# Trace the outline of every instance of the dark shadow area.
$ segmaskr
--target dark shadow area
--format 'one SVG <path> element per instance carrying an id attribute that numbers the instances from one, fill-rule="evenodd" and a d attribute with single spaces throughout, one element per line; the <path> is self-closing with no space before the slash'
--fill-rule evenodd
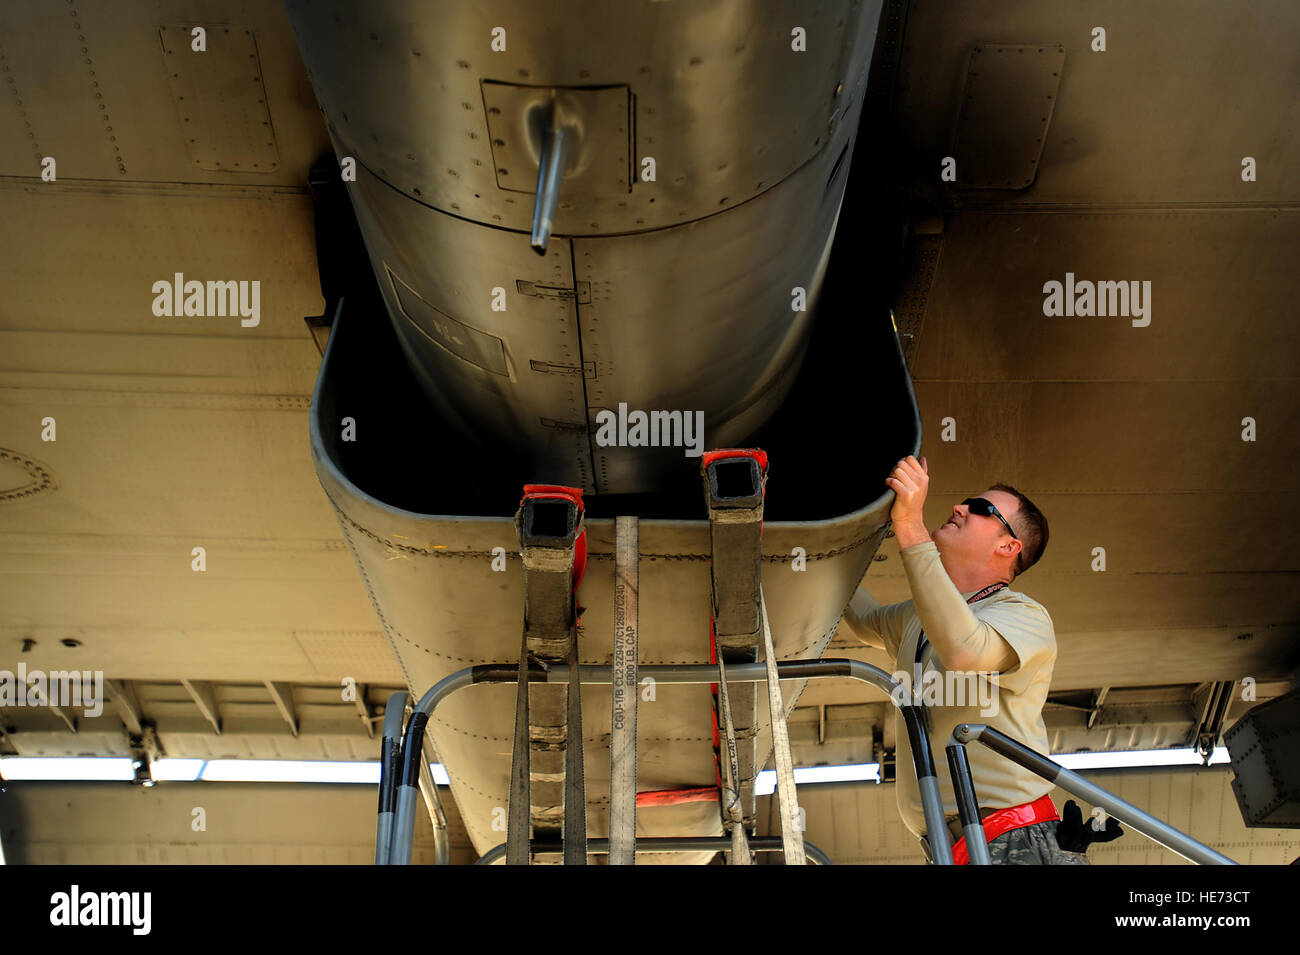
<path id="1" fill-rule="evenodd" d="M 795 522 L 833 518 L 861 509 L 886 490 L 883 481 L 898 459 L 913 450 L 920 434 L 916 407 L 888 307 L 897 283 L 903 225 L 901 205 L 892 189 L 893 173 L 875 135 L 862 136 L 870 110 L 864 110 L 836 235 L 804 363 L 794 389 L 778 412 L 744 444 L 766 449 L 770 459 L 766 519 Z M 327 455 L 352 484 L 389 505 L 422 514 L 509 516 L 516 511 L 524 484 L 547 482 L 506 448 L 481 444 L 449 428 L 436 414 L 407 365 L 372 273 L 334 158 L 324 157 L 312 174 L 322 283 L 329 316 L 340 299 L 313 413 L 319 421 Z M 629 513 L 645 518 L 705 519 L 699 459 L 685 459 L 682 468 L 655 494 L 585 496 L 586 514 L 597 518 Z M 342 441 L 340 421 L 345 416 L 357 419 L 356 441 Z"/>
<path id="2" fill-rule="evenodd" d="M 9 865 L 29 864 L 30 860 L 26 856 L 23 843 L 19 841 L 20 834 L 26 830 L 22 804 L 15 791 L 13 782 L 0 785 L 0 849 L 3 853 L 4 862 Z"/>

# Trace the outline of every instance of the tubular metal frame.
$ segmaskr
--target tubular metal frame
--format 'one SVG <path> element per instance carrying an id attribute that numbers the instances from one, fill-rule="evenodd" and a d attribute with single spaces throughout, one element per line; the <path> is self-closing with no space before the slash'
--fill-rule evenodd
<path id="1" fill-rule="evenodd" d="M 391 844 L 396 806 L 396 785 L 401 775 L 395 771 L 400 770 L 401 747 L 403 739 L 402 723 L 408 698 L 406 691 L 399 691 L 391 694 L 385 712 L 381 745 L 381 778 L 379 786 L 379 800 L 375 864 L 387 864 L 390 860 Z"/>
<path id="2" fill-rule="evenodd" d="M 1108 813 L 1154 841 L 1195 863 L 1236 865 L 1234 861 L 986 724 L 959 724 L 946 748 L 972 864 L 989 864 L 987 843 L 964 744 L 974 740 Z M 421 752 L 426 725 L 437 705 L 457 690 L 470 685 L 516 682 L 518 664 L 487 664 L 462 668 L 439 681 L 419 699 L 403 736 L 399 758 L 381 761 L 380 794 L 392 788 L 389 765 L 402 768 L 392 814 L 380 813 L 376 847 L 389 845 L 388 864 L 410 864 Z M 927 733 L 918 707 L 906 704 L 898 706 L 908 731 L 928 833 L 948 833 Z M 834 659 L 782 661 L 777 664 L 781 679 L 851 678 L 874 685 L 896 702 L 908 696 L 885 670 L 856 660 Z M 673 684 L 712 683 L 719 679 L 715 664 L 640 665 L 639 672 L 660 682 Z M 637 839 L 637 850 L 654 851 L 728 850 L 731 841 L 724 837 L 682 837 L 663 840 Z M 766 664 L 760 662 L 728 666 L 729 682 L 766 682 Z M 568 683 L 569 665 L 530 668 L 529 682 Z M 613 667 L 585 665 L 578 667 L 582 684 L 610 684 Z M 946 837 L 929 840 L 934 864 L 953 865 L 952 849 Z M 750 840 L 756 849 L 782 848 L 779 836 Z M 606 852 L 608 840 L 589 840 L 589 853 Z M 478 862 L 488 865 L 504 847 L 496 846 Z M 809 846 L 810 852 L 820 864 L 830 864 L 826 854 Z"/>
<path id="3" fill-rule="evenodd" d="M 637 852 L 690 852 L 716 850 L 726 852 L 732 850 L 732 839 L 724 837 L 643 837 L 636 840 Z M 782 851 L 783 843 L 781 836 L 758 836 L 749 838 L 749 846 L 752 851 Z M 476 861 L 474 865 L 492 865 L 505 856 L 506 844 L 502 843 L 492 848 Z M 804 846 L 807 856 L 819 865 L 833 865 L 830 857 L 822 850 L 806 840 Z M 603 854 L 609 851 L 609 839 L 589 838 L 588 843 L 588 853 Z M 559 852 L 559 842 L 541 843 L 533 842 L 531 851 Z"/>
<path id="4" fill-rule="evenodd" d="M 410 864 L 418 783 L 418 760 L 413 763 L 408 754 L 421 749 L 426 726 L 436 706 L 458 689 L 476 684 L 517 682 L 519 671 L 518 664 L 488 664 L 462 668 L 439 681 L 422 696 L 413 712 L 402 741 L 401 776 L 397 790 L 388 864 Z M 887 672 L 863 662 L 846 659 L 779 661 L 777 667 L 781 679 L 850 678 L 873 684 L 895 700 L 900 686 Z M 910 706 L 899 707 L 914 743 L 913 752 L 928 831 L 947 831 L 927 734 L 918 709 Z M 641 665 L 638 673 L 668 684 L 714 683 L 719 675 L 715 664 L 673 664 L 669 665 Z M 765 662 L 735 664 L 727 668 L 729 682 L 766 682 L 767 675 Z M 571 675 L 569 665 L 530 668 L 529 682 L 566 683 Z M 613 674 L 611 666 L 580 665 L 580 682 L 590 684 L 611 684 Z M 951 848 L 941 839 L 932 849 L 939 864 L 952 864 Z M 381 790 L 387 783 L 381 776 Z"/>
<path id="5" fill-rule="evenodd" d="M 947 748 L 964 831 L 967 835 L 972 864 L 988 864 L 988 852 L 983 825 L 979 819 L 973 784 L 965 749 L 967 743 L 977 741 L 1002 756 L 1096 806 L 1159 844 L 1196 864 L 1234 865 L 1238 863 L 1114 795 L 1009 736 L 984 724 L 960 724 L 955 727 Z M 968 791 L 969 799 L 963 801 L 962 790 Z M 983 852 L 983 860 L 977 860 L 977 852 Z M 969 837 L 973 833 L 976 839 L 973 844 Z"/>

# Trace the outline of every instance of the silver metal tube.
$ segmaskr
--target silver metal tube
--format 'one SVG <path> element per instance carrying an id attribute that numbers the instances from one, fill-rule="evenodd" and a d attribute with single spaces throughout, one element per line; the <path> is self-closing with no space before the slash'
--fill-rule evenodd
<path id="1" fill-rule="evenodd" d="M 375 857 L 375 865 L 387 864 L 389 860 L 389 852 L 392 841 L 392 831 L 395 814 L 391 812 L 381 812 L 378 816 Z"/>
<path id="2" fill-rule="evenodd" d="M 639 668 L 657 682 L 677 684 L 704 683 L 717 682 L 717 666 L 712 664 L 674 664 L 676 665 L 644 666 Z M 613 668 L 609 666 L 581 665 L 580 670 L 581 682 L 585 684 L 606 685 L 613 683 Z M 547 668 L 546 683 L 567 683 L 569 676 L 568 665 L 554 665 Z M 736 677 L 750 683 L 766 678 L 763 666 L 759 664 L 744 664 L 749 670 L 748 677 Z"/>
<path id="3" fill-rule="evenodd" d="M 963 744 L 976 740 L 1107 812 L 1139 832 L 1193 862 L 1201 864 L 1236 864 L 1234 861 L 1043 756 L 983 724 L 960 724 L 954 731 L 954 738 Z M 392 852 L 406 862 L 410 860 L 416 786 L 403 785 L 398 792 Z M 711 664 L 641 666 L 641 670 L 663 683 L 710 683 L 716 680 L 717 668 Z M 857 660 L 805 661 L 815 669 L 848 665 L 848 676 L 876 686 L 894 698 L 897 682 L 885 671 Z M 414 712 L 429 715 L 444 697 L 474 682 L 472 666 L 445 677 L 422 696 Z M 947 833 L 936 777 L 922 777 L 918 781 L 928 833 Z M 766 670 L 764 663 L 734 664 L 728 668 L 728 680 L 742 682 L 765 682 Z M 582 683 L 611 684 L 613 667 L 584 665 L 579 668 Z M 952 865 L 951 848 L 944 837 L 932 840 L 930 848 L 934 863 Z M 568 667 L 560 664 L 546 670 L 546 683 L 568 683 Z M 589 840 L 590 851 L 605 851 L 609 840 Z M 795 678 L 846 674 L 828 672 L 790 675 Z M 984 735 L 987 729 L 1006 743 L 995 743 Z M 491 863 L 491 855 L 504 845 L 487 853 L 479 863 Z M 724 838 L 716 848 L 725 849 L 731 844 Z M 648 845 L 647 840 L 637 840 L 638 850 Z"/>
<path id="4" fill-rule="evenodd" d="M 899 685 L 889 674 L 879 668 L 859 661 L 834 659 L 810 661 L 785 661 L 777 665 L 782 676 L 797 679 L 825 676 L 848 676 L 876 686 L 895 699 L 894 689 Z M 414 774 L 409 782 L 403 772 L 402 787 L 398 789 L 390 861 L 395 864 L 409 864 L 418 785 Z M 640 670 L 660 682 L 673 684 L 710 683 L 717 681 L 717 667 L 712 664 L 643 665 Z M 443 678 L 421 697 L 412 714 L 412 719 L 421 714 L 427 718 L 441 701 L 457 690 L 475 682 L 475 671 L 487 667 L 465 667 Z M 728 666 L 728 680 L 734 682 L 764 682 L 767 678 L 765 663 L 747 663 Z M 579 668 L 580 682 L 594 685 L 611 684 L 613 676 L 613 667 L 584 665 Z M 927 810 L 927 821 L 934 803 L 942 821 L 942 805 L 939 800 L 937 786 L 931 777 L 932 786 L 921 786 L 922 801 Z M 569 678 L 568 665 L 549 666 L 544 675 L 547 683 L 567 683 Z M 502 671 L 515 670 L 512 664 L 499 664 Z M 511 679 L 483 679 L 482 682 L 511 682 Z M 404 766 L 411 766 L 410 759 L 403 759 Z M 945 847 L 939 846 L 938 853 L 942 855 Z M 818 862 L 827 857 L 822 852 Z M 951 864 L 950 848 L 947 863 Z"/>
<path id="5" fill-rule="evenodd" d="M 953 731 L 954 738 L 961 742 L 979 741 L 994 751 L 1092 804 L 1102 808 L 1120 821 L 1172 851 L 1197 864 L 1236 865 L 1234 861 L 1069 770 L 1047 757 L 984 724 L 960 724 Z"/>
<path id="6" fill-rule="evenodd" d="M 1229 858 L 1083 778 L 1069 769 L 1061 768 L 1055 780 L 1056 784 L 1093 805 L 1102 807 L 1106 812 L 1132 828 L 1192 862 L 1204 865 L 1237 865 L 1235 861 Z"/>
<path id="7" fill-rule="evenodd" d="M 441 680 L 437 683 L 421 697 L 415 708 L 415 712 L 431 715 L 434 709 L 440 701 L 458 689 L 473 684 L 473 667 L 466 667 L 451 674 Z"/>
<path id="8" fill-rule="evenodd" d="M 979 812 L 979 805 L 965 745 L 954 738 L 949 740 L 946 750 L 954 792 L 956 797 L 969 863 L 973 865 L 990 865 L 991 861 L 986 835 Z"/>
<path id="9" fill-rule="evenodd" d="M 391 695 L 385 710 L 381 748 L 381 778 L 379 788 L 379 801 L 376 836 L 375 864 L 388 864 L 392 842 L 395 813 L 395 801 L 396 789 L 400 782 L 400 748 L 402 737 L 402 726 L 408 695 L 405 691 L 399 691 Z"/>
<path id="10" fill-rule="evenodd" d="M 922 802 L 927 834 L 931 834 L 928 841 L 933 862 L 938 865 L 953 865 L 952 849 L 948 839 L 948 831 L 941 797 L 936 776 L 918 777 L 918 786 Z"/>
<path id="11" fill-rule="evenodd" d="M 985 830 L 981 824 L 976 823 L 963 827 L 963 833 L 967 849 L 969 864 L 974 865 L 992 865 Z"/>
<path id="12" fill-rule="evenodd" d="M 426 732 L 420 765 L 419 786 L 432 826 L 435 846 L 435 865 L 450 865 L 450 838 L 447 821 L 431 772 L 429 755 L 430 739 Z"/>
<path id="13" fill-rule="evenodd" d="M 638 669 L 639 523 L 635 516 L 619 516 L 616 520 L 616 549 L 610 754 L 611 768 L 609 830 L 611 847 L 609 865 L 635 865 L 637 756 L 637 722 L 639 694 Z"/>
<path id="14" fill-rule="evenodd" d="M 802 822 L 798 817 L 797 790 L 785 708 L 766 603 L 760 584 L 759 591 L 759 603 L 764 639 L 765 664 L 769 675 L 767 686 L 774 762 L 777 774 L 777 794 L 781 815 L 781 826 L 786 864 L 807 865 L 802 834 Z"/>
<path id="15" fill-rule="evenodd" d="M 888 673 L 874 666 L 854 660 L 828 659 L 811 661 L 783 661 L 778 664 L 782 679 L 802 679 L 820 676 L 850 677 L 876 686 L 891 695 L 899 684 Z M 663 665 L 641 665 L 640 670 L 658 682 L 675 684 L 710 683 L 718 681 L 716 664 L 667 664 Z M 728 680 L 732 682 L 765 682 L 767 678 L 765 663 L 727 664 Z M 581 665 L 581 682 L 598 685 L 612 683 L 612 668 L 608 666 Z M 545 683 L 568 683 L 568 666 L 560 664 L 547 667 Z M 788 672 L 795 663 L 809 664 L 816 668 L 847 667 L 847 671 L 816 673 Z"/>
<path id="16" fill-rule="evenodd" d="M 415 814 L 414 808 L 417 795 L 419 791 L 418 786 L 401 786 L 398 792 L 399 810 L 396 815 L 392 846 L 390 850 L 390 864 L 399 865 L 410 865 L 413 851 L 414 826 Z M 409 810 L 403 810 L 404 803 L 410 806 Z"/>
<path id="17" fill-rule="evenodd" d="M 572 133 L 556 123 L 556 112 L 552 103 L 546 125 L 540 157 L 531 239 L 531 247 L 543 256 L 554 225 L 554 218 L 558 203 L 560 189 L 567 163 L 567 156 Z"/>
<path id="18" fill-rule="evenodd" d="M 891 701 L 896 701 L 896 691 L 900 685 L 889 673 L 877 667 L 855 660 L 849 660 L 849 675 L 853 678 L 873 685 L 890 695 Z"/>
<path id="19" fill-rule="evenodd" d="M 389 855 L 390 864 L 409 864 L 411 856 L 416 802 L 418 791 L 418 777 L 414 772 L 408 781 L 404 768 L 402 784 L 397 791 L 392 845 Z M 439 702 L 461 687 L 471 685 L 473 668 L 467 667 L 453 673 L 438 682 L 423 695 L 412 714 L 412 721 L 421 714 L 427 718 Z M 410 767 L 413 761 L 403 758 L 403 767 Z"/>

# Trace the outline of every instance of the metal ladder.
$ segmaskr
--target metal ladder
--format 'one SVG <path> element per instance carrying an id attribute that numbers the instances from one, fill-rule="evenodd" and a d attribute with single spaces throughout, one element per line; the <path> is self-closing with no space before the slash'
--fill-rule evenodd
<path id="1" fill-rule="evenodd" d="M 438 682 L 420 698 L 400 739 L 389 739 L 386 719 L 386 743 L 397 748 L 398 760 L 382 762 L 377 846 L 389 845 L 388 863 L 409 863 L 418 789 L 418 760 L 428 719 L 442 701 L 467 686 L 516 682 L 519 668 L 513 662 L 465 667 Z M 987 745 L 1076 796 L 1086 800 L 1161 845 L 1197 864 L 1236 864 L 1232 860 L 1009 737 L 978 723 L 959 726 L 949 748 L 974 741 Z M 906 688 L 883 670 L 858 660 L 833 659 L 781 661 L 776 664 L 780 680 L 851 678 L 879 688 L 891 701 L 907 697 Z M 717 668 L 712 664 L 642 665 L 639 670 L 663 684 L 708 684 L 717 680 Z M 637 839 L 637 849 L 660 851 L 730 850 L 731 840 L 726 837 L 683 837 L 669 840 Z M 899 706 L 913 744 L 914 770 L 921 776 L 927 762 L 933 775 L 929 738 L 916 707 Z M 920 792 L 930 831 L 947 830 L 937 787 L 922 786 Z M 729 683 L 768 681 L 764 662 L 734 665 L 728 672 Z M 568 664 L 529 672 L 529 681 L 567 686 L 574 675 Z M 588 685 L 610 685 L 614 678 L 612 666 L 580 666 L 581 683 Z M 935 864 L 953 865 L 951 848 L 944 839 L 935 841 Z M 392 786 L 397 791 L 392 811 L 385 813 L 382 796 Z M 494 861 L 506 852 L 504 843 L 487 852 L 479 862 Z M 830 862 L 823 852 L 805 842 L 809 857 L 818 862 Z M 750 839 L 751 849 L 768 850 L 772 840 Z M 603 852 L 605 840 L 589 840 L 589 852 Z M 401 713 L 400 692 L 390 700 L 390 708 Z M 962 824 L 983 827 L 972 820 L 969 804 Z M 417 753 L 414 765 L 407 754 Z"/>

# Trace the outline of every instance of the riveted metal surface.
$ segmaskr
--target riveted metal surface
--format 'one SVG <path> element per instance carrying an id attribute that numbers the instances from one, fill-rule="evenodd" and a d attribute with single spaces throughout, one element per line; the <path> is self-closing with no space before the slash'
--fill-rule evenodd
<path id="1" fill-rule="evenodd" d="M 501 339 L 468 326 L 430 305 L 394 274 L 390 267 L 387 271 L 389 286 L 399 314 L 406 319 L 430 341 L 466 362 L 491 373 L 508 377 L 504 346 Z"/>
<path id="2" fill-rule="evenodd" d="M 35 131 L 8 55 L 4 48 L 0 46 L 0 70 L 5 84 L 4 97 L 7 108 L 1 113 L 7 121 L 6 127 L 9 135 L 0 138 L 0 147 L 3 151 L 3 168 L 11 170 L 25 167 L 33 176 L 39 172 L 44 154 Z"/>
<path id="3" fill-rule="evenodd" d="M 541 117 L 549 110 L 554 110 L 554 126 L 575 132 L 576 140 L 564 173 L 564 193 L 589 199 L 625 198 L 631 189 L 630 167 L 631 131 L 630 94 L 627 85 L 591 88 L 556 88 L 483 81 L 482 93 L 498 189 L 535 194 L 541 153 Z M 572 208 L 572 200 L 564 200 L 567 208 Z"/>
<path id="4" fill-rule="evenodd" d="M 817 5 L 749 0 L 694 5 L 686 17 L 678 5 L 644 1 L 612 4 L 586 0 L 565 0 L 542 7 L 520 0 L 418 2 L 398 0 L 366 4 L 289 0 L 286 6 L 339 155 L 350 155 L 408 196 L 481 222 L 526 232 L 531 225 L 532 201 L 499 188 L 481 82 L 560 87 L 628 86 L 633 98 L 636 184 L 630 194 L 612 203 L 599 194 L 563 188 L 554 231 L 567 235 L 620 233 L 690 221 L 745 201 L 786 178 L 821 150 L 850 107 L 860 105 L 881 0 L 835 0 Z M 655 160 L 655 181 L 641 180 L 642 159 Z M 796 30 L 803 30 L 807 49 L 796 51 Z"/>
<path id="5" fill-rule="evenodd" d="M 282 5 L 246 0 L 201 9 L 173 0 L 79 0 L 75 3 L 0 3 L 0 175 L 38 179 L 44 156 L 57 160 L 57 183 L 41 183 L 41 189 L 68 189 L 77 181 L 99 190 L 131 184 L 154 194 L 167 182 L 196 192 L 200 182 L 255 188 L 286 187 L 302 192 L 306 170 L 329 144 L 324 122 L 316 105 Z M 207 52 L 192 52 L 189 28 L 206 28 Z M 196 164 L 193 150 L 201 147 L 199 157 L 221 160 L 221 166 Z M 160 27 L 174 40 L 171 56 L 164 52 Z M 171 84 L 180 82 L 185 101 L 178 104 Z M 177 106 L 190 107 L 185 124 Z M 118 235 L 127 219 L 119 214 Z M 199 137 L 181 127 L 201 129 Z"/>
<path id="6" fill-rule="evenodd" d="M 360 167 L 351 193 L 373 266 L 407 358 L 432 402 L 462 433 L 503 443 L 520 443 L 549 481 L 592 489 L 583 377 L 533 371 L 531 361 L 574 367 L 582 365 L 575 306 L 571 298 L 518 294 L 517 281 L 565 289 L 573 289 L 571 254 L 566 240 L 553 238 L 543 259 L 536 254 L 521 235 L 488 228 L 411 201 Z M 542 417 L 576 426 L 568 429 L 543 427 Z"/>
<path id="7" fill-rule="evenodd" d="M 115 179 L 127 176 L 126 158 L 114 130 L 116 105 L 122 102 L 121 91 L 110 83 L 100 83 L 105 57 L 113 59 L 112 44 L 101 41 L 106 33 L 94 29 L 73 5 L 12 5 L 0 15 L 0 35 L 7 40 L 7 51 L 0 51 L 0 69 L 12 98 L 13 134 L 1 137 L 9 147 L 3 156 L 31 177 L 51 171 L 45 164 L 51 157 L 55 160 L 54 175 L 83 175 L 90 169 Z M 68 129 L 72 128 L 78 150 L 59 148 L 69 146 Z M 60 98 L 62 108 L 52 118 L 49 107 Z M 62 135 L 48 135 L 56 122 Z M 20 22 L 27 30 L 14 29 Z"/>
<path id="8" fill-rule="evenodd" d="M 50 469 L 30 456 L 5 448 L 0 448 L 0 504 L 20 501 L 55 490 L 58 485 Z"/>
<path id="9" fill-rule="evenodd" d="M 250 29 L 210 24 L 205 29 L 205 50 L 199 52 L 192 49 L 192 24 L 164 25 L 159 30 L 168 84 L 174 99 L 189 158 L 198 168 L 211 171 L 232 170 L 269 173 L 278 168 L 279 160 L 255 37 Z"/>
<path id="10" fill-rule="evenodd" d="M 1296 37 L 1300 30 L 1300 5 L 1284 0 L 1229 5 L 1214 0 L 1117 0 L 1005 2 L 1001 0 L 918 0 L 909 5 L 897 101 L 899 129 L 920 181 L 939 186 L 940 158 L 948 155 L 960 105 L 959 95 L 971 49 L 991 38 L 1011 45 L 1058 41 L 1066 50 L 1069 71 L 1062 74 L 1059 101 L 1032 189 L 993 195 L 996 202 L 1074 204 L 1084 206 L 1127 203 L 1274 203 L 1300 200 L 1300 177 L 1265 172 L 1294 168 L 1300 122 L 1300 97 L 1294 96 Z M 1242 158 L 1257 160 L 1258 181 L 1242 181 Z M 1106 51 L 1094 49 L 1096 28 L 1105 29 Z"/>
<path id="11" fill-rule="evenodd" d="M 575 278 L 591 284 L 591 302 L 578 307 L 584 359 L 594 362 L 599 376 L 587 384 L 588 409 L 593 418 L 602 410 L 660 409 L 702 416 L 704 435 L 690 457 L 684 443 L 666 447 L 609 446 L 597 436 L 592 445 L 596 488 L 616 493 L 652 490 L 667 472 L 683 474 L 698 467 L 700 449 L 742 444 L 782 402 L 800 370 L 838 222 L 860 101 L 827 149 L 779 186 L 740 206 L 701 221 L 646 234 L 573 240 Z M 803 309 L 795 310 L 794 289 L 804 290 Z"/>
<path id="12" fill-rule="evenodd" d="M 913 366 L 921 338 L 927 303 L 937 270 L 943 242 L 942 235 L 925 234 L 910 236 L 904 262 L 904 269 L 896 300 L 895 315 L 896 326 L 908 365 Z"/>
<path id="13" fill-rule="evenodd" d="M 657 409 L 673 393 L 677 411 L 702 414 L 710 446 L 740 443 L 781 403 L 798 373 L 826 267 L 847 172 L 850 123 L 840 138 L 799 174 L 757 199 L 703 221 L 647 234 L 575 241 L 553 239 L 543 260 L 515 233 L 487 229 L 407 200 L 361 167 L 351 193 L 377 275 L 407 352 L 431 399 L 467 432 L 518 444 L 550 479 L 602 492 L 622 493 L 648 490 L 666 474 L 694 466 L 682 448 L 605 447 L 594 443 L 586 431 L 601 409 Z M 538 365 L 593 368 L 587 379 L 541 372 Z M 792 309 L 794 288 L 805 290 L 804 309 Z M 539 286 L 555 289 L 555 296 L 534 294 Z"/>
<path id="14" fill-rule="evenodd" d="M 959 115 L 950 154 L 956 159 L 956 185 L 963 189 L 1024 189 L 1033 183 L 1054 111 L 1065 60 L 1065 48 L 1057 44 L 1018 45 L 981 42 L 970 53 Z"/>
<path id="15" fill-rule="evenodd" d="M 549 46 L 541 40 L 561 19 L 508 3 L 472 7 L 452 2 L 419 7 L 396 0 L 358 10 L 288 4 L 339 154 L 359 161 L 350 194 L 391 314 L 422 384 L 442 416 L 465 433 L 518 450 L 545 479 L 603 493 L 644 493 L 691 466 L 683 433 L 672 448 L 610 447 L 591 432 L 601 410 L 681 411 L 705 423 L 700 442 L 718 446 L 743 442 L 779 407 L 800 370 L 847 179 L 880 5 L 867 3 L 756 11 L 746 2 L 719 5 L 689 19 L 666 16 L 660 3 L 619 6 L 616 25 L 604 5 L 573 2 L 569 13 L 603 41 Z M 586 238 L 554 238 L 541 261 L 520 234 L 477 227 L 528 230 L 540 143 L 537 114 L 554 108 L 557 122 L 578 131 L 570 176 L 561 188 L 555 233 Z M 654 154 L 656 178 L 627 188 L 628 95 L 633 101 L 637 155 Z M 505 52 L 474 54 L 475 42 L 503 23 Z M 552 303 L 504 293 L 524 289 L 554 291 Z M 592 368 L 587 376 L 551 374 L 554 367 Z M 795 288 L 803 289 L 803 307 L 791 307 Z M 690 39 L 667 43 L 689 25 Z"/>

